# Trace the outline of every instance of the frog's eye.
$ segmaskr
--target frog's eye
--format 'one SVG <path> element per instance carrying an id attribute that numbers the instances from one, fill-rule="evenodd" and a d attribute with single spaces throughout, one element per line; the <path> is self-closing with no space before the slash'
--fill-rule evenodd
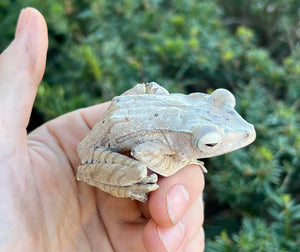
<path id="1" fill-rule="evenodd" d="M 214 99 L 214 100 L 213 104 L 217 106 L 229 105 L 230 106 L 233 108 L 235 107 L 236 102 L 235 98 L 231 92 L 225 89 L 216 89 L 211 95 Z"/>
<path id="2" fill-rule="evenodd" d="M 200 150 L 204 148 L 213 148 L 217 146 L 221 143 L 221 136 L 219 132 L 209 132 L 199 138 L 197 142 L 197 146 Z"/>

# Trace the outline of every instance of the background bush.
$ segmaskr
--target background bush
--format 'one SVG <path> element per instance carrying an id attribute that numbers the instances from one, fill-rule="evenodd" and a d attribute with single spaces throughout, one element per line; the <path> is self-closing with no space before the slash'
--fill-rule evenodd
<path id="1" fill-rule="evenodd" d="M 21 8 L 29 5 L 38 8 L 44 15 L 48 24 L 50 40 L 46 73 L 43 82 L 39 88 L 33 114 L 32 127 L 39 123 L 38 119 L 47 120 L 69 111 L 108 100 L 137 83 L 155 80 L 173 92 L 207 92 L 219 87 L 230 89 L 237 97 L 237 109 L 246 119 L 254 124 L 257 130 L 257 139 L 254 144 L 241 150 L 206 161 L 209 172 L 206 176 L 207 185 L 205 190 L 206 214 L 205 226 L 207 243 L 205 251 L 300 251 L 300 186 L 299 182 L 300 166 L 299 102 L 300 88 L 300 2 L 296 0 L 218 0 L 140 0 L 118 0 L 112 1 L 96 0 L 0 0 L 0 52 L 4 49 L 13 38 L 16 20 Z"/>

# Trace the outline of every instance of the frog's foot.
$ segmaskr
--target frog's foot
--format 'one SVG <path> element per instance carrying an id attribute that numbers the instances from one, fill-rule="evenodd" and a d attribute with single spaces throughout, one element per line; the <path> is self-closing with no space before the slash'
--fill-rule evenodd
<path id="1" fill-rule="evenodd" d="M 152 82 L 144 84 L 146 85 L 146 93 L 149 94 L 163 95 L 167 95 L 169 94 L 168 90 L 167 90 L 155 82 Z"/>
<path id="2" fill-rule="evenodd" d="M 187 164 L 193 164 L 197 165 L 202 169 L 203 173 L 207 173 L 208 172 L 205 166 L 204 167 L 204 162 L 201 161 L 196 159 L 197 160 L 187 160 Z"/>
<path id="3" fill-rule="evenodd" d="M 148 170 L 145 164 L 119 153 L 113 152 L 102 147 L 100 147 L 94 150 L 89 150 L 85 152 L 81 152 L 81 160 L 83 164 L 78 169 L 77 176 L 77 180 L 83 181 L 115 196 L 120 197 L 128 197 L 142 201 L 147 200 L 147 193 L 158 188 L 157 182 L 158 180 L 157 174 L 154 173 L 150 175 L 146 174 Z"/>
<path id="4" fill-rule="evenodd" d="M 154 173 L 144 178 L 140 183 L 141 184 L 153 184 L 157 182 L 158 181 L 158 177 L 157 174 Z"/>
<path id="5" fill-rule="evenodd" d="M 142 184 L 139 184 L 132 186 L 125 188 L 126 194 L 129 195 L 124 197 L 129 197 L 136 200 L 143 202 L 146 202 L 148 198 L 148 193 L 156 190 L 160 187 L 156 184 L 148 184 L 144 185 Z"/>
<path id="6" fill-rule="evenodd" d="M 120 95 L 124 96 L 131 95 L 136 95 L 145 94 L 146 92 L 146 88 L 145 84 L 138 84 L 136 85 L 132 88 L 126 91 L 122 94 Z"/>
<path id="7" fill-rule="evenodd" d="M 169 94 L 168 90 L 167 90 L 158 84 L 154 82 L 149 82 L 151 83 L 142 84 L 138 84 L 132 88 L 122 94 L 123 96 L 126 95 L 133 95 L 148 94 L 165 95 Z"/>
<path id="8" fill-rule="evenodd" d="M 148 198 L 148 193 L 152 191 L 157 190 L 159 186 L 155 183 L 147 184 L 148 181 L 144 181 L 130 186 L 118 186 L 106 184 L 100 182 L 95 180 L 89 179 L 85 181 L 85 182 L 90 185 L 94 186 L 116 197 L 122 197 L 134 199 L 142 202 L 146 202 Z M 149 175 L 151 176 L 148 177 L 151 182 L 155 181 L 155 180 L 154 176 Z M 155 175 L 157 174 L 153 174 L 151 175 Z"/>

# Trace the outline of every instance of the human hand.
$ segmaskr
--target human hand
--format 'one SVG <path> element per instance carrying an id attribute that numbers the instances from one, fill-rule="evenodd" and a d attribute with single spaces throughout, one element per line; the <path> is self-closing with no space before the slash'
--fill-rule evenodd
<path id="1" fill-rule="evenodd" d="M 26 8 L 20 15 L 14 40 L 0 56 L 0 168 L 1 172 L 0 181 L 0 251 L 169 251 L 203 251 L 204 247 L 202 190 L 204 186 L 203 173 L 199 167 L 190 165 L 169 178 L 160 178 L 158 190 L 151 193 L 148 203 L 142 203 L 128 199 L 116 198 L 84 183 L 75 181 L 75 173 L 80 162 L 76 150 L 77 144 L 82 140 L 107 108 L 107 103 L 75 111 L 48 122 L 27 136 L 26 130 L 37 88 L 45 69 L 47 45 L 47 29 L 45 21 L 39 12 L 31 8 Z"/>

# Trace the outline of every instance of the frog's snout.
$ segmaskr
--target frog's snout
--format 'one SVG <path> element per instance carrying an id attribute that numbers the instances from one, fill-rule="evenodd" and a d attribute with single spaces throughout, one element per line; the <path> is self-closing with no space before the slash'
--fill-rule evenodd
<path id="1" fill-rule="evenodd" d="M 253 142 L 255 140 L 256 136 L 256 132 L 254 126 L 255 125 L 249 124 L 249 129 L 246 130 L 244 135 L 246 140 L 247 140 L 248 145 L 249 144 Z"/>
<path id="2" fill-rule="evenodd" d="M 256 133 L 255 129 L 253 125 L 249 123 L 247 123 L 247 126 L 237 131 L 239 136 L 239 137 L 236 138 L 241 140 L 239 144 L 243 143 L 243 146 L 240 147 L 242 147 L 246 146 L 250 144 L 254 141 L 256 137 Z"/>

